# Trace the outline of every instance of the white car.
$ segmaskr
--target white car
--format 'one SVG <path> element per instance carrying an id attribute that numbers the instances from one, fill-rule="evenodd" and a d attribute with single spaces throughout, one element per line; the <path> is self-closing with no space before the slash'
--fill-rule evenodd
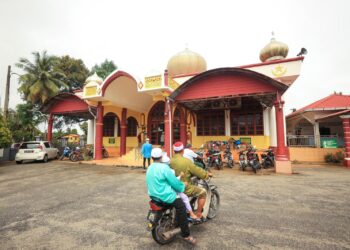
<path id="1" fill-rule="evenodd" d="M 50 159 L 56 159 L 58 156 L 58 149 L 53 147 L 50 142 L 46 141 L 31 141 L 27 142 L 23 142 L 20 146 L 15 158 L 17 164 L 21 164 L 23 161 L 28 160 L 40 160 L 44 162 L 46 162 Z"/>

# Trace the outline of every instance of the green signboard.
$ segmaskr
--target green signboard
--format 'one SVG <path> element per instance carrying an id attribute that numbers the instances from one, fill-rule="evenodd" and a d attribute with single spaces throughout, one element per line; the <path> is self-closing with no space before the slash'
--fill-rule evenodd
<path id="1" fill-rule="evenodd" d="M 321 144 L 323 148 L 338 148 L 338 146 L 337 139 L 335 138 L 321 138 Z"/>

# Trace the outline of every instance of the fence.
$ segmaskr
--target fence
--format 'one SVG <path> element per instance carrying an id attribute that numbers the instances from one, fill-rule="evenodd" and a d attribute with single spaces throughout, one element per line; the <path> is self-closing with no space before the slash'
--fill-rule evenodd
<path id="1" fill-rule="evenodd" d="M 313 135 L 289 135 L 288 134 L 287 139 L 288 146 L 293 147 L 316 147 L 316 143 L 315 137 L 316 139 L 318 138 Z M 320 137 L 319 135 L 320 144 L 321 146 L 324 141 L 328 141 L 333 142 L 335 148 L 336 147 L 343 147 L 344 145 L 344 139 L 341 137 L 336 136 L 338 135 L 321 135 Z"/>

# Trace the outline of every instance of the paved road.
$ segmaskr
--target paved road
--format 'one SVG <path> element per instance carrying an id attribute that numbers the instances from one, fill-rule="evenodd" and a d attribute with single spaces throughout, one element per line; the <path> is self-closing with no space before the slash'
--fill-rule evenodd
<path id="1" fill-rule="evenodd" d="M 150 233 L 145 230 L 145 219 L 148 208 L 144 174 L 141 169 L 135 169 L 54 162 L 48 164 L 34 163 L 19 165 L 0 166 L 0 249 L 155 249 L 160 248 L 151 238 Z M 219 216 L 210 222 L 194 227 L 192 232 L 199 242 L 197 249 L 350 249 L 350 171 L 341 167 L 310 167 L 308 168 L 296 168 L 298 173 L 290 176 L 267 174 L 256 175 L 229 170 L 215 172 L 216 178 L 212 181 L 218 185 L 222 200 Z M 162 249 L 179 249 L 190 248 L 186 243 L 179 239 Z"/>

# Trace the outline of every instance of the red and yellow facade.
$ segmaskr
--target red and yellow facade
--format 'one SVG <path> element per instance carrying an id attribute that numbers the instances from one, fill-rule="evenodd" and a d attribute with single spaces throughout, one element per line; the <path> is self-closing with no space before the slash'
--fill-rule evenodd
<path id="1" fill-rule="evenodd" d="M 291 172 L 288 150 L 286 146 L 283 109 L 284 102 L 282 96 L 291 84 L 295 81 L 299 74 L 303 57 L 285 59 L 285 55 L 268 61 L 270 50 L 264 51 L 264 62 L 238 67 L 229 67 L 207 70 L 204 58 L 197 54 L 186 49 L 170 59 L 166 71 L 149 74 L 141 80 L 125 71 L 117 70 L 103 80 L 96 75 L 89 77 L 82 92 L 78 93 L 80 99 L 86 104 L 91 115 L 89 122 L 88 142 L 95 145 L 95 159 L 102 159 L 102 145 L 118 150 L 120 156 L 125 155 L 128 148 L 138 147 L 146 137 L 150 138 L 152 144 L 163 146 L 168 155 L 172 155 L 172 144 L 179 139 L 184 143 L 191 143 L 196 149 L 208 141 L 226 141 L 230 138 L 239 139 L 247 139 L 258 148 L 265 148 L 272 147 L 276 148 L 277 172 Z"/>

